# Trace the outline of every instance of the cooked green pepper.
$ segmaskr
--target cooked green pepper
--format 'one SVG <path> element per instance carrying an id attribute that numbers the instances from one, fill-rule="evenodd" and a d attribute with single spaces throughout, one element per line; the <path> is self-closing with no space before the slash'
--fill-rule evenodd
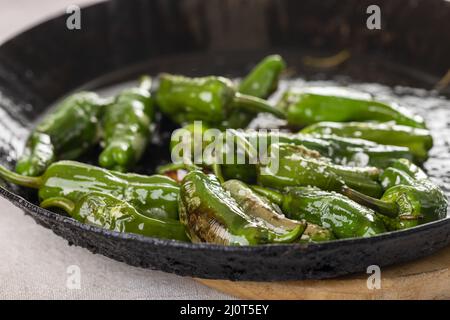
<path id="1" fill-rule="evenodd" d="M 381 170 L 374 167 L 367 167 L 363 168 L 338 165 L 329 162 L 326 158 L 320 157 L 319 153 L 308 149 L 303 146 L 280 143 L 270 145 L 268 164 L 258 166 L 258 181 L 260 185 L 277 189 L 281 189 L 292 186 L 314 186 L 324 190 L 331 191 L 342 192 L 344 185 L 368 195 L 375 197 L 381 196 L 382 192 L 381 186 L 377 181 Z"/>
<path id="2" fill-rule="evenodd" d="M 239 86 L 239 92 L 248 95 L 265 99 L 277 89 L 279 77 L 286 67 L 285 61 L 278 55 L 271 55 L 266 57 L 254 67 L 251 71 L 241 82 Z"/>
<path id="3" fill-rule="evenodd" d="M 223 183 L 223 188 L 230 193 L 231 197 L 235 199 L 238 204 L 246 214 L 254 218 L 259 222 L 263 224 L 267 227 L 281 234 L 297 228 L 303 223 L 291 220 L 285 217 L 279 209 L 272 204 L 269 200 L 252 190 L 251 188 L 241 181 L 237 180 L 229 180 Z M 306 228 L 302 225 L 302 229 Z"/>
<path id="4" fill-rule="evenodd" d="M 81 222 L 105 228 L 114 231 L 140 234 L 145 236 L 178 240 L 183 241 L 188 241 L 184 226 L 178 220 L 160 220 L 142 215 L 132 206 L 126 202 L 107 194 L 97 192 L 93 192 L 82 197 L 76 202 L 64 197 L 48 198 L 41 203 L 42 208 L 50 208 L 55 207 L 63 209 L 73 218 Z"/>
<path id="5" fill-rule="evenodd" d="M 255 150 L 260 150 L 260 146 L 264 145 L 269 146 L 273 143 L 281 142 L 304 146 L 308 148 L 319 152 L 322 156 L 330 158 L 334 163 L 338 164 L 364 167 L 368 165 L 383 168 L 387 167 L 394 159 L 401 158 L 412 159 L 412 155 L 407 147 L 381 145 L 373 142 L 360 139 L 350 138 L 345 138 L 332 135 L 314 135 L 294 134 L 282 132 L 248 130 L 244 132 L 239 132 L 240 138 L 245 140 L 253 146 Z M 191 135 L 184 140 L 177 135 L 173 135 L 170 146 L 177 156 L 182 156 L 181 151 L 191 148 L 191 156 L 187 158 L 193 161 L 194 148 L 192 143 L 196 143 L 201 149 L 196 151 L 197 154 L 205 150 L 210 142 L 201 139 L 208 128 L 199 122 L 183 127 Z M 254 164 L 238 164 L 236 160 L 234 164 L 223 164 L 222 169 L 223 175 L 228 179 L 236 179 L 251 183 L 256 180 L 256 168 Z M 236 155 L 243 150 L 239 150 L 236 145 Z M 188 147 L 182 147 L 185 142 Z M 221 158 L 225 159 L 225 152 Z"/>
<path id="6" fill-rule="evenodd" d="M 253 112 L 268 112 L 274 114 L 279 117 L 284 117 L 284 113 L 278 109 L 268 104 L 265 100 L 239 93 L 235 89 L 231 80 L 221 77 L 216 77 L 212 76 L 200 78 L 190 78 L 178 75 L 162 74 L 160 78 L 159 88 L 156 95 L 156 100 L 161 111 L 175 122 L 181 124 L 192 122 L 196 120 L 203 121 L 210 125 L 218 126 L 229 117 L 233 110 L 243 110 Z"/>
<path id="7" fill-rule="evenodd" d="M 305 126 L 324 121 L 342 122 L 357 121 L 373 121 L 382 122 L 393 121 L 399 124 L 419 128 L 425 128 L 424 121 L 421 117 L 409 114 L 405 109 L 377 101 L 372 100 L 370 95 L 360 93 L 356 93 L 340 88 L 311 88 L 301 91 L 292 89 L 287 91 L 279 102 L 278 107 L 285 112 L 288 123 L 295 126 Z"/>
<path id="8" fill-rule="evenodd" d="M 58 161 L 49 166 L 42 176 L 36 177 L 30 177 L 19 175 L 8 170 L 0 165 L 0 178 L 21 186 L 38 189 L 39 197 L 41 201 L 51 198 L 64 197 L 76 203 L 82 196 L 94 192 L 100 192 L 113 195 L 121 200 L 127 201 L 141 213 L 149 217 L 165 219 L 178 219 L 178 204 L 177 199 L 179 192 L 179 188 L 176 182 L 168 177 L 160 175 L 149 176 L 111 171 L 98 167 L 73 161 Z"/>
<path id="9" fill-rule="evenodd" d="M 103 136 L 102 139 L 103 152 L 99 155 L 99 164 L 103 167 L 121 172 L 128 171 L 141 157 L 150 138 L 150 128 L 153 118 L 153 102 L 149 92 L 151 84 L 150 78 L 144 77 L 141 81 L 140 87 L 124 90 L 116 97 L 114 103 L 106 108 L 102 121 Z"/>
<path id="10" fill-rule="evenodd" d="M 207 242 L 220 244 L 237 245 L 250 245 L 270 243 L 279 243 L 292 242 L 301 236 L 305 226 L 299 223 L 293 230 L 286 230 L 283 228 L 271 228 L 270 224 L 262 223 L 255 218 L 245 213 L 236 201 L 221 185 L 215 176 L 205 174 L 200 171 L 195 170 L 188 173 L 183 180 L 180 190 L 180 219 L 187 227 L 190 237 L 193 242 Z"/>
<path id="11" fill-rule="evenodd" d="M 253 96 L 258 98 L 265 99 L 277 89 L 280 74 L 285 70 L 286 64 L 280 55 L 271 55 L 266 57 L 256 65 L 244 79 L 240 82 L 238 91 L 243 94 Z M 221 127 L 226 128 L 243 128 L 247 126 L 255 116 L 254 112 L 239 110 L 233 110 L 228 118 L 222 123 Z"/>
<path id="12" fill-rule="evenodd" d="M 381 183 L 385 191 L 380 200 L 363 195 L 353 190 L 345 190 L 345 194 L 352 199 L 385 215 L 384 220 L 390 230 L 395 230 L 408 228 L 420 224 L 444 218 L 447 214 L 448 201 L 444 193 L 439 187 L 429 180 L 425 173 L 419 168 L 405 159 L 399 159 L 390 167 L 386 169 L 380 177 Z"/>
<path id="13" fill-rule="evenodd" d="M 332 230 L 334 234 L 338 239 L 356 237 L 367 237 L 382 233 L 386 231 L 382 221 L 374 211 L 359 204 L 338 193 L 329 192 L 309 187 L 294 187 L 287 188 L 283 194 L 277 193 L 277 202 L 285 214 L 292 219 L 303 219 L 307 221 Z M 259 188 L 259 192 L 265 192 L 263 188 Z M 276 194 L 276 191 L 270 190 L 270 193 Z"/>
<path id="14" fill-rule="evenodd" d="M 16 167 L 16 172 L 23 175 L 32 176 L 37 176 L 43 173 L 50 164 L 58 159 L 74 159 L 78 157 L 98 141 L 98 119 L 107 101 L 100 98 L 97 94 L 90 92 L 81 92 L 72 95 L 65 99 L 57 106 L 56 110 L 45 117 L 32 132 L 27 142 L 23 155 L 18 161 Z"/>
<path id="15" fill-rule="evenodd" d="M 425 161 L 428 156 L 428 151 L 433 147 L 433 140 L 428 129 L 409 127 L 411 126 L 398 125 L 392 122 L 385 123 L 365 122 L 350 122 L 346 123 L 330 122 L 321 122 L 307 127 L 300 132 L 307 134 L 331 134 L 344 137 L 359 138 L 372 141 L 383 144 L 407 147 L 411 152 L 416 162 L 421 163 Z"/>

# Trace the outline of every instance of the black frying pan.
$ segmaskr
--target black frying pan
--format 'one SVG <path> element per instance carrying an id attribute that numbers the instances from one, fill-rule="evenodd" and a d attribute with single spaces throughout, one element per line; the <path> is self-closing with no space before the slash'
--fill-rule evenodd
<path id="1" fill-rule="evenodd" d="M 258 59 L 269 53 L 281 53 L 288 61 L 292 75 L 311 80 L 332 79 L 343 83 L 374 82 L 390 86 L 407 86 L 431 89 L 450 67 L 450 3 L 438 0 L 408 1 L 279 1 L 256 0 L 250 1 L 198 0 L 176 1 L 158 0 L 142 1 L 110 1 L 82 9 L 82 29 L 78 31 L 66 30 L 66 15 L 50 20 L 13 38 L 0 47 L 0 163 L 13 168 L 28 130 L 53 102 L 74 89 L 82 87 L 93 89 L 134 78 L 144 72 L 155 74 L 161 71 L 176 72 L 192 75 L 217 74 L 242 77 Z M 327 243 L 304 245 L 268 245 L 252 247 L 230 247 L 202 244 L 189 244 L 113 232 L 82 224 L 72 219 L 37 207 L 36 192 L 5 184 L 0 193 L 43 225 L 74 244 L 132 265 L 190 276 L 239 280 L 256 280 L 317 279 L 364 271 L 371 264 L 383 266 L 406 261 L 430 254 L 450 243 L 450 218 L 438 221 L 400 232 L 393 232 L 370 238 L 341 240 Z M 429 100 L 421 94 L 410 102 L 417 111 L 425 115 L 437 143 L 425 168 L 448 193 L 450 181 L 450 109 L 444 99 L 425 108 Z M 156 164 L 166 161 L 169 153 L 164 143 L 172 127 L 163 121 L 160 125 L 161 140 L 159 145 L 154 145 L 141 163 L 137 171 L 151 173 Z M 333 68 L 319 69 L 304 64 L 301 57 L 333 54 L 345 48 L 353 54 L 348 61 Z M 366 25 L 366 7 L 371 4 L 380 5 L 382 17 L 382 30 L 367 30 Z"/>

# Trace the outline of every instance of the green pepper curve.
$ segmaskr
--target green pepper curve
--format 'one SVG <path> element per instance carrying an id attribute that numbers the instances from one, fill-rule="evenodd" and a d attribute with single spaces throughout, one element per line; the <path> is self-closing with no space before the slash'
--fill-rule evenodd
<path id="1" fill-rule="evenodd" d="M 206 242 L 231 245 L 251 245 L 273 243 L 281 243 L 292 242 L 299 238 L 303 232 L 305 225 L 300 223 L 293 230 L 286 230 L 283 228 L 274 228 L 268 223 L 263 223 L 259 220 L 245 213 L 237 202 L 221 185 L 215 176 L 206 174 L 197 170 L 188 173 L 183 180 L 180 189 L 180 221 L 187 226 L 190 237 L 193 242 Z"/>
<path id="2" fill-rule="evenodd" d="M 380 177 L 381 183 L 385 191 L 380 200 L 363 195 L 353 190 L 345 190 L 344 194 L 350 198 L 366 206 L 371 208 L 384 215 L 383 219 L 390 230 L 406 229 L 424 223 L 444 218 L 447 214 L 448 201 L 444 193 L 439 187 L 429 180 L 425 173 L 419 168 L 405 159 L 397 159 L 392 166 L 386 169 Z"/>
<path id="3" fill-rule="evenodd" d="M 338 239 L 358 237 L 370 237 L 387 231 L 381 218 L 374 211 L 359 204 L 338 193 L 325 191 L 309 187 L 294 187 L 285 189 L 283 193 L 255 186 L 255 190 L 265 195 L 280 206 L 283 212 L 291 219 L 303 219 L 309 222 L 331 229 L 334 234 Z"/>
<path id="4" fill-rule="evenodd" d="M 49 166 L 42 176 L 36 177 L 30 177 L 19 175 L 0 165 L 0 177 L 10 182 L 21 186 L 38 189 L 39 199 L 43 201 L 49 198 L 64 197 L 76 203 L 82 196 L 94 192 L 100 192 L 112 195 L 129 203 L 144 215 L 154 218 L 163 219 L 178 219 L 178 202 L 179 186 L 174 180 L 162 175 L 156 175 L 148 176 L 128 173 L 128 174 L 112 171 L 98 167 L 74 161 L 58 161 Z"/>
<path id="5" fill-rule="evenodd" d="M 98 120 L 102 112 L 108 101 L 100 98 L 97 94 L 90 92 L 81 92 L 72 95 L 65 99 L 57 106 L 56 110 L 52 112 L 43 119 L 32 132 L 27 142 L 23 155 L 18 161 L 16 167 L 16 172 L 23 175 L 32 176 L 37 176 L 43 173 L 50 164 L 59 159 L 65 159 L 70 160 L 78 157 L 98 142 L 99 135 L 98 124 Z"/>
<path id="6" fill-rule="evenodd" d="M 410 115 L 407 110 L 391 105 L 377 101 L 372 100 L 370 96 L 362 93 L 353 93 L 347 90 L 340 88 L 309 88 L 301 91 L 293 89 L 286 91 L 277 106 L 285 112 L 288 123 L 295 126 L 307 126 L 318 122 L 327 121 L 338 122 L 361 121 L 373 121 L 382 122 L 393 121 L 399 124 L 419 128 L 425 128 L 424 120 L 420 117 L 415 115 Z"/>
<path id="7" fill-rule="evenodd" d="M 151 85 L 151 79 L 147 77 L 143 77 L 138 88 L 127 89 L 123 91 L 116 97 L 114 102 L 106 108 L 103 116 L 102 123 L 103 136 L 101 143 L 103 150 L 99 157 L 99 165 L 105 168 L 123 172 L 130 170 L 141 157 L 150 139 L 150 129 L 153 119 L 154 110 L 153 101 L 149 92 Z"/>
<path id="8" fill-rule="evenodd" d="M 382 193 L 381 185 L 377 182 L 380 172 L 379 168 L 371 167 L 364 168 L 343 166 L 334 164 L 322 157 L 316 152 L 299 145 L 279 143 L 280 144 L 272 144 L 269 149 L 270 156 L 267 164 L 259 165 L 258 170 L 258 184 L 271 188 L 282 190 L 286 187 L 305 186 L 314 186 L 327 191 L 343 192 L 343 187 L 348 187 L 356 190 L 373 197 L 380 197 Z"/>
<path id="9" fill-rule="evenodd" d="M 286 64 L 280 55 L 269 55 L 259 62 L 240 83 L 238 89 L 239 93 L 263 99 L 265 99 L 277 89 L 280 75 L 286 69 Z M 225 121 L 221 125 L 222 128 L 244 128 L 252 121 L 256 113 L 243 110 L 233 110 Z"/>
<path id="10" fill-rule="evenodd" d="M 321 122 L 304 128 L 301 132 L 307 134 L 331 134 L 344 137 L 359 138 L 372 141 L 377 143 L 408 147 L 416 163 L 423 163 L 428 157 L 428 151 L 433 147 L 433 140 L 429 130 L 396 124 L 392 122 L 385 123 L 363 122 L 351 122 L 347 123 L 329 122 Z"/>
<path id="11" fill-rule="evenodd" d="M 89 224 L 120 232 L 134 233 L 146 236 L 184 241 L 189 241 L 184 226 L 178 221 L 160 220 L 142 215 L 132 206 L 128 203 L 106 194 L 97 192 L 93 192 L 82 197 L 76 202 L 63 197 L 48 198 L 41 203 L 41 207 L 46 208 L 58 207 L 64 210 L 72 217 L 80 222 Z"/>
<path id="12" fill-rule="evenodd" d="M 156 96 L 157 103 L 161 112 L 178 124 L 183 124 L 195 121 L 203 121 L 210 125 L 220 126 L 223 121 L 227 119 L 233 110 L 245 110 L 253 113 L 264 112 L 268 112 L 282 118 L 284 117 L 284 113 L 269 104 L 265 100 L 255 97 L 244 95 L 236 91 L 231 80 L 221 77 L 216 77 L 212 76 L 199 78 L 190 78 L 178 75 L 162 74 L 159 77 L 159 87 Z"/>

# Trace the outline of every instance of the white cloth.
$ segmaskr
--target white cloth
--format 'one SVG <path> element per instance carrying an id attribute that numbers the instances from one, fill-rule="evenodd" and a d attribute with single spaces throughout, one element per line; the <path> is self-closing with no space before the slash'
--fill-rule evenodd
<path id="1" fill-rule="evenodd" d="M 208 288 L 189 278 L 181 277 L 161 272 L 135 268 L 99 255 L 95 255 L 84 249 L 68 245 L 67 241 L 57 236 L 50 230 L 37 225 L 32 218 L 26 216 L 17 208 L 4 199 L 0 197 L 0 299 L 226 299 L 231 297 Z M 0 43 L 29 26 L 48 17 L 65 11 L 66 6 L 70 4 L 83 4 L 95 2 L 91 0 L 0 0 Z M 80 277 L 72 278 L 78 275 L 78 268 Z"/>

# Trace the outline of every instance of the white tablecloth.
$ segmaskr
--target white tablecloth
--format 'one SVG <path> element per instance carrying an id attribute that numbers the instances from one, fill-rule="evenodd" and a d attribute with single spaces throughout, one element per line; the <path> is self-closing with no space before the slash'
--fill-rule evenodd
<path id="1" fill-rule="evenodd" d="M 84 249 L 68 245 L 66 241 L 54 234 L 49 230 L 37 225 L 31 218 L 26 216 L 18 209 L 0 197 L 0 299 L 195 299 L 226 299 L 230 297 L 208 288 L 189 278 L 185 278 L 161 272 L 141 269 L 117 262 L 100 255 L 95 255 Z M 68 4 L 87 4 L 93 0 L 0 0 L 0 43 L 32 25 L 58 13 L 63 13 Z M 74 270 L 72 266 L 79 269 L 79 282 L 71 275 Z"/>

